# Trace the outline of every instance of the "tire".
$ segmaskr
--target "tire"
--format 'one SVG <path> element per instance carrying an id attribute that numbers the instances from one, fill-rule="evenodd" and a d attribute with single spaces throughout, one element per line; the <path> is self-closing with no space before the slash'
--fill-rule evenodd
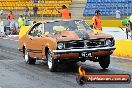
<path id="1" fill-rule="evenodd" d="M 48 67 L 50 72 L 56 72 L 57 70 L 58 61 L 51 56 L 51 54 L 50 50 L 48 50 L 47 55 L 47 59 Z"/>
<path id="2" fill-rule="evenodd" d="M 100 65 L 104 70 L 109 67 L 110 61 L 110 56 L 106 56 L 102 57 L 99 57 L 99 63 Z"/>
<path id="3" fill-rule="evenodd" d="M 24 50 L 24 57 L 26 64 L 29 64 L 34 65 L 36 61 L 36 59 L 32 58 L 28 55 L 28 52 L 26 48 Z"/>

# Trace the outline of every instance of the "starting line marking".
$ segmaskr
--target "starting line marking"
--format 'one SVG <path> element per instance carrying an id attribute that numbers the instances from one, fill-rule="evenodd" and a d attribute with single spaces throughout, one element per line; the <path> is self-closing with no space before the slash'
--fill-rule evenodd
<path id="1" fill-rule="evenodd" d="M 18 54 L 17 53 L 8 51 L 0 48 L 0 51 L 12 54 L 16 55 L 20 55 L 22 55 L 18 53 Z"/>
<path id="2" fill-rule="evenodd" d="M 19 40 L 11 39 L 9 38 L 13 37 L 14 37 L 14 38 L 18 36 L 9 36 L 1 39 L 9 40 L 17 42 Z"/>

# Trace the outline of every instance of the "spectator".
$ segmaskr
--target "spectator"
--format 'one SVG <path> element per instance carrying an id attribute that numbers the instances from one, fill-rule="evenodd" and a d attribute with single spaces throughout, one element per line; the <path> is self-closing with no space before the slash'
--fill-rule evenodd
<path id="1" fill-rule="evenodd" d="M 38 6 L 37 8 L 36 4 L 33 8 L 34 16 L 35 17 L 37 17 Z"/>
<path id="2" fill-rule="evenodd" d="M 0 15 L 3 15 L 3 10 L 0 10 Z"/>
<path id="3" fill-rule="evenodd" d="M 62 10 L 58 10 L 56 7 L 56 10 L 60 13 L 61 13 L 63 19 L 70 19 L 71 14 L 68 8 L 64 5 L 62 6 Z"/>
<path id="4" fill-rule="evenodd" d="M 7 15 L 7 19 L 11 21 L 14 19 L 12 11 L 9 11 L 11 12 Z"/>
<path id="5" fill-rule="evenodd" d="M 116 12 L 116 18 L 119 19 L 121 18 L 121 14 L 120 10 L 117 9 Z"/>
<path id="6" fill-rule="evenodd" d="M 38 0 L 38 3 L 41 3 L 41 0 Z"/>
<path id="7" fill-rule="evenodd" d="M 0 19 L 2 19 L 3 11 L 4 10 L 0 10 Z"/>
<path id="8" fill-rule="evenodd" d="M 129 18 L 129 21 L 132 22 L 132 14 Z"/>
<path id="9" fill-rule="evenodd" d="M 97 10 L 95 11 L 95 15 L 92 19 L 93 27 L 93 29 L 96 29 L 102 31 L 102 26 L 100 16 L 101 15 L 99 10 Z"/>
<path id="10" fill-rule="evenodd" d="M 130 32 L 131 34 L 131 39 L 132 41 L 132 15 L 131 15 L 128 22 L 129 22 L 129 27 L 128 32 Z"/>
<path id="11" fill-rule="evenodd" d="M 37 3 L 38 3 L 38 0 L 35 0 L 32 2 Z"/>
<path id="12" fill-rule="evenodd" d="M 25 21 L 22 16 L 21 14 L 18 20 L 19 29 L 23 26 L 25 25 Z"/>
<path id="13" fill-rule="evenodd" d="M 24 8 L 24 12 L 26 18 L 28 15 L 29 10 L 28 6 L 26 6 Z"/>

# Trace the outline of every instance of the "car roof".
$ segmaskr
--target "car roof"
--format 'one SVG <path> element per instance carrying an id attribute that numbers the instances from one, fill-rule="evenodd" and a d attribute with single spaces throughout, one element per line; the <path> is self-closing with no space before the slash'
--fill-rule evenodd
<path id="1" fill-rule="evenodd" d="M 47 20 L 36 22 L 39 23 L 43 23 L 52 22 L 65 21 L 72 21 L 79 20 L 83 20 L 81 19 L 55 19 L 53 20 Z"/>

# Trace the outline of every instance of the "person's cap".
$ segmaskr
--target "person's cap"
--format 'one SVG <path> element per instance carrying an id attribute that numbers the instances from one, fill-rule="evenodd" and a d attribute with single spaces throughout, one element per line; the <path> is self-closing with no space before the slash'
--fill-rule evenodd
<path id="1" fill-rule="evenodd" d="M 22 17 L 22 15 L 18 15 L 21 17 Z"/>
<path id="2" fill-rule="evenodd" d="M 100 14 L 100 10 L 96 10 L 95 13 L 96 14 Z"/>
<path id="3" fill-rule="evenodd" d="M 66 5 L 63 5 L 62 8 L 67 8 Z"/>

